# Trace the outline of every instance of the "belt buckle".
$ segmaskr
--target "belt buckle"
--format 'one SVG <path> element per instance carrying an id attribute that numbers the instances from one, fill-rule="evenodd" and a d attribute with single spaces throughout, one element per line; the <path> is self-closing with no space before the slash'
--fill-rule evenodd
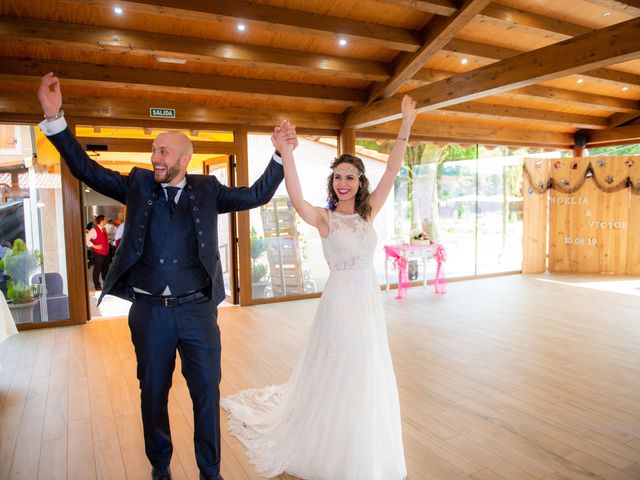
<path id="1" fill-rule="evenodd" d="M 166 307 L 170 307 L 178 305 L 180 303 L 178 298 L 169 296 L 170 297 L 164 297 L 164 306 Z"/>

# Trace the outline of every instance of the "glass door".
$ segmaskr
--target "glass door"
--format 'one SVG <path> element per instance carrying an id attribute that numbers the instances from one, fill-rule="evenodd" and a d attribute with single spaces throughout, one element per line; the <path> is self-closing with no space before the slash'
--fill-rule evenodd
<path id="1" fill-rule="evenodd" d="M 0 125 L 0 292 L 0 302 L 7 302 L 13 321 L 21 327 L 49 325 L 70 321 L 68 292 L 62 193 L 59 156 L 37 128 L 24 125 Z"/>
<path id="2" fill-rule="evenodd" d="M 237 255 L 235 237 L 236 239 L 236 215 L 227 213 L 218 215 L 218 239 L 220 258 L 223 274 L 225 290 L 227 301 L 233 304 L 238 304 L 237 277 Z M 204 170 L 204 174 L 215 176 L 222 185 L 229 186 L 234 185 L 232 164 L 233 166 L 233 155 L 221 155 L 205 160 L 203 166 Z"/>

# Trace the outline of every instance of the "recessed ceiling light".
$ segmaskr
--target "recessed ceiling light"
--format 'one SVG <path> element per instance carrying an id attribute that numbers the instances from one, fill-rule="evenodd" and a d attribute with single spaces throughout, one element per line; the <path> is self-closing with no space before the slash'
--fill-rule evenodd
<path id="1" fill-rule="evenodd" d="M 347 44 L 348 43 L 346 38 L 340 38 L 338 42 L 340 46 L 346 46 Z"/>
<path id="2" fill-rule="evenodd" d="M 238 23 L 240 24 L 237 24 L 237 30 L 241 32 L 244 32 L 246 29 L 246 25 L 242 23 Z"/>
<path id="3" fill-rule="evenodd" d="M 607 17 L 611 15 L 611 12 L 609 11 L 605 11 L 602 15 L 603 17 Z"/>
<path id="4" fill-rule="evenodd" d="M 113 11 L 118 15 L 122 15 L 123 13 L 123 9 L 120 7 L 114 7 Z"/>
<path id="5" fill-rule="evenodd" d="M 585 81 L 581 78 L 579 78 L 577 81 L 578 84 L 581 84 Z"/>
<path id="6" fill-rule="evenodd" d="M 628 91 L 629 87 L 627 86 L 625 86 L 621 89 L 624 91 Z"/>
<path id="7" fill-rule="evenodd" d="M 466 58 L 462 58 L 461 60 L 461 64 L 465 65 L 470 61 Z"/>
<path id="8" fill-rule="evenodd" d="M 165 57 L 161 57 L 155 56 L 157 57 L 154 57 L 157 62 L 164 63 L 181 64 L 185 64 L 188 62 L 184 59 Z"/>

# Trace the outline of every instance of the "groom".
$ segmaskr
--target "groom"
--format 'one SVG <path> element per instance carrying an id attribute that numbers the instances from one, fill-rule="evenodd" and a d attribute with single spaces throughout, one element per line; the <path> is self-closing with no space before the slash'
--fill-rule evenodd
<path id="1" fill-rule="evenodd" d="M 178 130 L 160 133 L 153 141 L 151 159 L 153 171 L 134 167 L 127 176 L 105 168 L 89 158 L 68 128 L 61 109 L 62 99 L 59 79 L 50 73 L 42 78 L 38 93 L 45 119 L 39 126 L 60 153 L 74 176 L 97 191 L 127 205 L 125 228 L 121 243 L 107 277 L 100 299 L 107 293 L 133 301 L 128 319 L 138 364 L 137 373 L 141 390 L 141 403 L 146 453 L 152 466 L 152 479 L 171 479 L 170 464 L 172 448 L 167 405 L 177 349 L 193 403 L 195 455 L 202 479 L 220 480 L 220 433 L 219 396 L 221 343 L 217 319 L 217 305 L 226 298 L 218 249 L 217 226 L 218 214 L 253 208 L 268 203 L 284 176 L 280 157 L 275 154 L 261 177 L 250 187 L 229 188 L 219 183 L 215 176 L 186 174 L 193 151 L 191 140 Z M 296 143 L 294 129 L 284 122 L 280 125 L 292 143 Z"/>

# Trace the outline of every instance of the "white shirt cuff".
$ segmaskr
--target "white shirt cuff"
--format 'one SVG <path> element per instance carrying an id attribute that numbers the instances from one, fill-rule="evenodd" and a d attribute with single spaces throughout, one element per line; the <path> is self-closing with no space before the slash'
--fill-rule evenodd
<path id="1" fill-rule="evenodd" d="M 63 115 L 62 117 L 52 121 L 46 120 L 46 119 L 39 123 L 39 127 L 43 133 L 47 136 L 51 136 L 57 134 L 61 132 L 67 128 L 67 123 Z"/>
<path id="2" fill-rule="evenodd" d="M 275 161 L 281 165 L 283 164 L 282 158 L 274 152 L 273 156 L 272 157 L 274 161 Z"/>

